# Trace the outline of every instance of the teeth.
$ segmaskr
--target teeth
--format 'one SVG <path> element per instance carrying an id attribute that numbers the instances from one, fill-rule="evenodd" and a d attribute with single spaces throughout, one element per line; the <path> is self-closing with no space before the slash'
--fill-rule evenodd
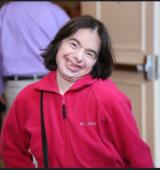
<path id="1" fill-rule="evenodd" d="M 79 66 L 77 65 L 72 64 L 72 67 L 79 68 Z"/>
<path id="2" fill-rule="evenodd" d="M 79 65 L 78 65 L 70 60 L 68 59 L 67 61 L 68 65 L 67 63 L 68 67 L 71 67 L 69 68 L 73 71 L 81 71 L 79 70 L 83 67 Z"/>
<path id="3" fill-rule="evenodd" d="M 72 65 L 70 66 L 74 68 L 76 69 L 79 69 L 79 67 Z"/>
<path id="4" fill-rule="evenodd" d="M 77 65 L 72 62 L 70 62 L 70 65 L 73 67 L 77 68 L 81 68 L 81 66 Z"/>

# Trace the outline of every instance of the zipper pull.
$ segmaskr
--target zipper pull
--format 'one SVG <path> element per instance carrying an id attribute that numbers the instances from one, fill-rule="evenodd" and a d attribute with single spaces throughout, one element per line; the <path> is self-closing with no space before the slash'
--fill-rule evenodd
<path id="1" fill-rule="evenodd" d="M 66 109 L 66 105 L 64 103 L 62 106 L 62 113 L 64 120 L 67 116 Z"/>
<path id="2" fill-rule="evenodd" d="M 67 115 L 65 101 L 63 96 L 62 99 L 62 115 L 64 119 L 67 118 Z"/>

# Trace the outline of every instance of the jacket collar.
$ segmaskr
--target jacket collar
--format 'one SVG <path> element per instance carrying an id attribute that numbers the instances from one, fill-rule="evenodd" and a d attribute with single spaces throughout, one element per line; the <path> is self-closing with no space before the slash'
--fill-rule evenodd
<path id="1" fill-rule="evenodd" d="M 59 94 L 58 85 L 57 86 L 56 75 L 56 71 L 52 71 L 50 72 L 44 77 L 35 84 L 35 89 L 39 89 L 38 90 L 50 92 L 57 93 Z M 84 76 L 75 82 L 72 86 L 68 91 L 73 91 L 82 89 L 92 84 L 96 79 L 93 79 L 91 75 L 86 75 Z"/>

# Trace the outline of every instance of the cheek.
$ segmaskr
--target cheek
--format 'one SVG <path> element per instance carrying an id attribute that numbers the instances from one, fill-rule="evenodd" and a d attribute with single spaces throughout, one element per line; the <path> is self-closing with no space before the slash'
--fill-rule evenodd
<path id="1" fill-rule="evenodd" d="M 65 55 L 65 51 L 62 49 L 65 48 L 61 46 L 58 51 L 56 57 L 56 62 L 60 62 L 64 56 Z"/>
<path id="2" fill-rule="evenodd" d="M 57 53 L 56 60 L 61 60 L 65 58 L 70 54 L 73 52 L 69 49 L 70 48 L 64 47 L 62 46 Z"/>
<path id="3" fill-rule="evenodd" d="M 58 66 L 59 64 L 59 54 L 57 53 L 56 58 L 56 62 Z"/>
<path id="4" fill-rule="evenodd" d="M 92 69 L 94 66 L 96 62 L 97 61 L 90 61 L 89 63 L 88 61 L 88 65 L 87 63 L 88 68 Z"/>
<path id="5" fill-rule="evenodd" d="M 62 56 L 61 52 L 58 52 L 56 56 L 56 62 L 58 67 L 60 67 L 61 64 L 62 66 L 62 60 L 63 62 L 62 57 Z"/>

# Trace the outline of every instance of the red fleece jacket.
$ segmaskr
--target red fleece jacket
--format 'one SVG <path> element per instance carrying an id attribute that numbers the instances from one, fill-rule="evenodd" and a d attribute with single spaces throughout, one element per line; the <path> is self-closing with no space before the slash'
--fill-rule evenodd
<path id="1" fill-rule="evenodd" d="M 107 168 L 126 167 L 136 168 L 141 167 L 153 167 L 153 163 L 149 147 L 141 138 L 133 115 L 131 109 L 131 105 L 129 99 L 122 93 L 116 87 L 110 79 L 105 80 L 97 79 L 92 79 L 90 75 L 85 76 L 77 81 L 63 96 L 59 94 L 56 82 L 56 73 L 51 71 L 48 75 L 39 81 L 28 86 L 21 91 L 16 98 L 11 108 L 5 121 L 2 133 L 2 155 L 6 167 L 14 168 L 21 167 L 34 167 L 32 160 L 32 156 L 33 154 L 38 163 L 38 167 L 43 167 L 41 128 L 40 117 L 40 91 L 44 92 L 43 101 L 45 127 L 48 147 L 49 167 L 90 167 L 94 168 L 103 167 Z M 62 111 L 62 105 L 65 104 L 66 113 L 65 118 Z"/>

